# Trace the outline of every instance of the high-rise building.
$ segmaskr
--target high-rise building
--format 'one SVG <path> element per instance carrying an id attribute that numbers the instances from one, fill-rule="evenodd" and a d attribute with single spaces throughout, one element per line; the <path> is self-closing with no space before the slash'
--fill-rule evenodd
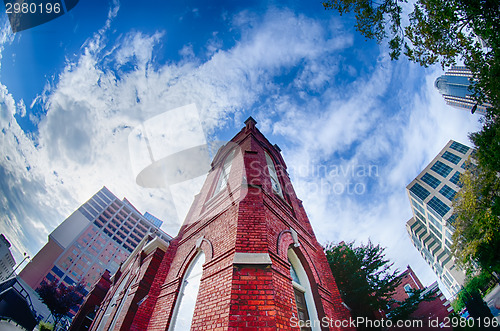
<path id="1" fill-rule="evenodd" d="M 178 234 L 168 245 L 159 238 L 143 242 L 111 279 L 103 276 L 95 291 L 110 288 L 104 298 L 93 290 L 89 295 L 91 303 L 84 303 L 70 330 L 79 330 L 88 316 L 94 316 L 97 297 L 102 300 L 89 330 L 311 330 L 340 329 L 339 323 L 349 331 L 349 313 L 341 298 L 322 247 L 317 241 L 301 201 L 297 198 L 286 170 L 286 165 L 277 146 L 271 144 L 255 126 L 256 122 L 250 117 L 240 132 L 218 151 L 201 191 L 195 199 Z"/>
<path id="2" fill-rule="evenodd" d="M 489 104 L 477 104 L 475 100 L 473 99 L 471 90 L 469 90 L 469 87 L 473 78 L 472 72 L 464 66 L 452 66 L 445 74 L 437 78 L 434 85 L 443 96 L 447 104 L 459 108 L 476 112 L 483 115 L 486 114 L 487 108 L 492 106 Z"/>
<path id="3" fill-rule="evenodd" d="M 426 168 L 406 187 L 408 196 L 412 207 L 413 217 L 407 222 L 406 227 L 412 242 L 446 287 L 451 295 L 455 295 L 461 288 L 465 279 L 465 272 L 456 265 L 450 252 L 452 234 L 454 230 L 453 225 L 454 219 L 452 205 L 452 200 L 460 188 L 459 177 L 465 170 L 465 164 L 473 149 L 455 141 L 450 140 L 447 144 Z"/>
<path id="4" fill-rule="evenodd" d="M 73 285 L 81 281 L 85 282 L 85 290 L 89 291 L 94 283 L 101 277 L 105 270 L 115 273 L 142 239 L 149 233 L 159 237 L 168 242 L 171 238 L 135 209 L 127 199 L 120 200 L 105 187 L 104 187 L 74 212 L 49 235 L 48 242 L 33 258 L 31 262 L 21 271 L 20 276 L 29 286 L 35 289 L 44 281 L 60 281 L 67 285 Z"/>
<path id="5" fill-rule="evenodd" d="M 3 234 L 0 234 L 0 282 L 5 280 L 13 274 L 13 269 L 15 265 L 15 261 L 13 256 L 10 250 L 11 245 L 9 241 L 5 237 Z"/>

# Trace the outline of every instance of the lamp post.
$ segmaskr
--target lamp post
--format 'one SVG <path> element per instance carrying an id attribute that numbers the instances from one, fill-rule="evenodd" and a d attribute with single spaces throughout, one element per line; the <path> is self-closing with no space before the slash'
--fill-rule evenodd
<path id="1" fill-rule="evenodd" d="M 24 252 L 24 258 L 13 270 L 6 279 L 9 279 L 15 272 L 25 260 L 30 258 L 29 255 L 28 256 L 26 252 Z"/>

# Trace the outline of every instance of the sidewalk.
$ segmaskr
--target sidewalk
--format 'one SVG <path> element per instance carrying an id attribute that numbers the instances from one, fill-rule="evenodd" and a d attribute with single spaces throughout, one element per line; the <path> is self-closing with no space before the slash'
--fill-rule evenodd
<path id="1" fill-rule="evenodd" d="M 494 317 L 495 315 L 500 321 L 500 285 L 497 285 L 490 293 L 483 298 L 483 299 L 487 304 L 491 311 Z"/>
<path id="2" fill-rule="evenodd" d="M 0 320 L 0 330 L 5 331 L 26 331 L 26 329 L 20 326 L 19 326 L 14 322 L 9 321 L 5 320 Z"/>

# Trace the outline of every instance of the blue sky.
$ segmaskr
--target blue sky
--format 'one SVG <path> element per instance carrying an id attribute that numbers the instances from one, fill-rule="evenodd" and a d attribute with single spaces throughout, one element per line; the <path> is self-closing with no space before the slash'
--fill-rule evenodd
<path id="1" fill-rule="evenodd" d="M 144 188 L 136 184 L 137 166 L 143 161 L 130 149 L 129 134 L 149 120 L 178 107 L 194 105 L 204 141 L 228 140 L 238 132 L 249 115 L 254 117 L 260 130 L 281 149 L 298 196 L 302 199 L 320 243 L 347 241 L 365 242 L 369 239 L 387 248 L 387 255 L 402 271 L 409 263 L 426 285 L 437 279 L 408 239 L 404 225 L 412 215 L 404 188 L 451 139 L 470 145 L 466 134 L 479 128 L 479 117 L 447 106 L 433 86 L 434 79 L 443 73 L 440 67 L 422 68 L 405 60 L 390 61 L 386 46 L 367 41 L 354 30 L 352 18 L 324 10 L 321 3 L 268 1 L 224 2 L 183 1 L 179 2 L 151 1 L 140 5 L 135 1 L 81 1 L 69 13 L 38 27 L 12 34 L 5 13 L 0 18 L 0 149 L 0 230 L 12 243 L 17 261 L 25 251 L 32 256 L 46 243 L 48 234 L 74 210 L 105 185 L 120 198 L 126 197 L 143 213 L 147 211 L 165 221 L 163 229 L 174 236 L 180 225 L 183 213 L 203 179 L 198 178 L 181 187 Z M 169 133 L 181 142 L 187 133 L 175 128 Z"/>

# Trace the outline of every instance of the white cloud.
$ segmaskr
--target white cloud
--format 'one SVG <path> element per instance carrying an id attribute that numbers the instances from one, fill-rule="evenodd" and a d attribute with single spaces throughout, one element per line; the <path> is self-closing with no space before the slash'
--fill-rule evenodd
<path id="1" fill-rule="evenodd" d="M 254 108 L 261 132 L 286 142 L 280 146 L 292 174 L 298 197 L 302 199 L 320 242 L 357 240 L 365 242 L 369 238 L 388 247 L 388 256 L 404 269 L 406 263 L 419 264 L 415 269 L 424 281 L 431 278 L 421 262 L 415 262 L 417 251 L 411 247 L 404 225 L 411 215 L 404 188 L 451 138 L 466 143 L 466 132 L 477 127 L 471 115 L 446 106 L 431 84 L 437 72 L 428 70 L 422 79 L 421 69 L 404 63 L 392 63 L 382 55 L 368 74 L 361 75 L 355 67 L 339 55 L 340 51 L 353 45 L 353 38 L 335 22 L 327 24 L 284 10 L 271 9 L 261 18 L 246 10 L 229 21 L 242 36 L 231 49 L 222 50 L 216 35 L 207 45 L 211 58 L 203 63 L 195 58 L 192 45 L 187 45 L 178 52 L 184 58 L 178 63 L 155 63 L 155 54 L 168 31 L 146 34 L 139 31 L 126 33 L 115 42 L 106 40 L 114 18 L 118 15 L 119 5 L 115 2 L 102 29 L 85 43 L 80 56 L 67 64 L 55 85 L 48 85 L 36 100 L 46 108 L 48 114 L 41 118 L 36 143 L 24 134 L 13 117 L 16 112 L 22 114 L 24 102 L 16 102 L 5 86 L 0 86 L 1 107 L 0 138 L 3 158 L 0 163 L 5 170 L 2 191 L 9 192 L 9 199 L 2 199 L 1 209 L 13 211 L 0 223 L 0 230 L 22 250 L 28 250 L 32 255 L 45 241 L 46 235 L 72 211 L 104 185 L 121 198 L 125 196 L 143 212 L 147 210 L 165 221 L 164 229 L 174 236 L 179 226 L 170 188 L 143 189 L 137 185 L 128 150 L 128 137 L 133 128 L 163 112 L 192 103 L 196 104 L 207 140 L 221 129 L 230 125 L 231 118 L 241 127 L 241 113 Z M 320 167 L 345 169 L 376 166 L 377 174 L 361 176 L 348 172 L 344 175 L 319 176 L 310 170 Z M 354 83 L 336 84 L 336 80 L 345 70 L 349 76 L 359 75 Z M 363 193 L 348 191 L 349 183 L 362 185 Z M 193 197 L 178 196 L 177 200 L 187 206 Z M 180 185 L 172 189 L 177 194 L 190 190 Z M 292 173 L 293 169 L 309 169 L 302 173 Z M 422 276 L 417 269 L 425 270 Z"/>
<path id="2" fill-rule="evenodd" d="M 332 35 L 331 31 L 312 19 L 286 11 L 272 10 L 263 17 L 253 17 L 247 21 L 247 25 L 233 25 L 244 37 L 228 50 L 217 50 L 209 60 L 200 64 L 197 59 L 190 60 L 189 45 L 182 53 L 186 57 L 179 63 L 153 64 L 155 51 L 163 41 L 164 33 L 145 34 L 139 31 L 122 35 L 116 43 L 106 40 L 114 19 L 118 14 L 119 5 L 115 2 L 103 27 L 84 44 L 81 55 L 68 63 L 55 84 L 48 85 L 31 104 L 40 103 L 47 111 L 40 119 L 36 144 L 18 126 L 13 116 L 17 111 L 16 102 L 3 86 L 3 103 L 8 112 L 2 111 L 4 132 L 0 136 L 10 160 L 2 160 L 1 164 L 14 181 L 21 177 L 26 180 L 12 184 L 13 191 L 25 190 L 24 209 L 51 211 L 28 214 L 24 211 L 13 212 L 16 217 L 11 223 L 20 225 L 19 232 L 4 228 L 10 238 L 32 254 L 45 242 L 47 234 L 72 211 L 104 185 L 121 198 L 125 196 L 143 212 L 147 210 L 165 221 L 165 229 L 172 234 L 176 233 L 179 223 L 173 205 L 171 192 L 167 189 L 143 189 L 137 186 L 130 162 L 127 139 L 132 129 L 152 117 L 165 111 L 194 102 L 200 111 L 200 117 L 207 137 L 212 136 L 216 128 L 224 126 L 228 119 L 242 110 L 250 108 L 264 93 L 273 94 L 275 86 L 268 83 L 273 77 L 303 61 L 310 63 L 302 76 L 307 78 L 331 63 L 332 59 L 321 61 L 322 56 L 353 44 L 347 34 Z M 326 75 L 309 84 L 315 89 L 325 81 Z M 37 238 L 28 244 L 30 236 Z M 182 186 L 176 190 L 185 191 Z"/>
<path id="3" fill-rule="evenodd" d="M 348 91 L 345 98 L 336 97 L 323 104 L 313 103 L 313 107 L 320 107 L 319 112 L 312 113 L 293 105 L 288 106 L 296 112 L 293 120 L 286 118 L 274 124 L 274 133 L 283 136 L 294 144 L 285 146 L 283 154 L 292 175 L 298 197 L 304 199 L 304 205 L 320 242 L 358 241 L 366 243 L 368 239 L 387 247 L 387 255 L 403 271 L 409 263 L 425 284 L 431 284 L 436 278 L 409 240 L 404 224 L 412 215 L 405 189 L 406 185 L 431 161 L 451 138 L 468 144 L 467 133 L 479 129 L 478 118 L 467 112 L 447 106 L 433 86 L 434 79 L 439 75 L 439 70 L 428 70 L 420 77 L 414 72 L 419 67 L 404 63 L 388 63 L 382 59 L 370 76 L 346 87 Z M 381 103 L 380 96 L 393 92 L 394 81 L 398 83 L 401 90 L 388 104 Z M 371 166 L 377 167 L 371 175 L 364 176 L 348 170 L 357 167 L 367 170 Z M 333 169 L 342 169 L 332 176 L 325 176 Z M 358 194 L 363 186 L 367 189 L 362 194 Z M 354 189 L 357 182 L 359 191 Z M 402 80 L 399 75 L 407 78 Z"/>

